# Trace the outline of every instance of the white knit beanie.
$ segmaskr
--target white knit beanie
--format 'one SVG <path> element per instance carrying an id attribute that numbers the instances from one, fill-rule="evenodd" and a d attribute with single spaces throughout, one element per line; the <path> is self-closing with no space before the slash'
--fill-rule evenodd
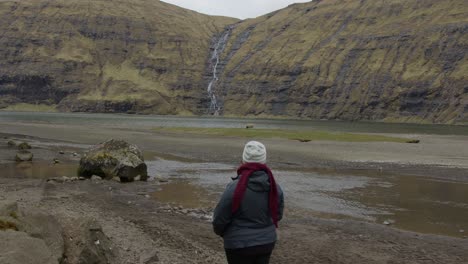
<path id="1" fill-rule="evenodd" d="M 266 150 L 265 146 L 261 143 L 256 141 L 250 141 L 245 145 L 243 153 L 243 161 L 246 163 L 261 163 L 265 164 L 266 162 Z"/>

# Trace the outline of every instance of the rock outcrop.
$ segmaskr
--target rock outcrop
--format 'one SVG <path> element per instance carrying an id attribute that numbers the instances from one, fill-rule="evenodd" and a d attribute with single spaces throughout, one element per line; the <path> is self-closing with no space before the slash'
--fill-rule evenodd
<path id="1" fill-rule="evenodd" d="M 54 257 L 52 253 L 43 240 L 30 236 L 26 233 L 22 232 L 8 230 L 6 231 L 0 231 L 0 263 L 13 264 L 57 264 L 59 263 Z"/>
<path id="2" fill-rule="evenodd" d="M 44 264 L 59 263 L 62 261 L 64 252 L 64 244 L 61 226 L 55 217 L 30 208 L 26 211 L 19 210 L 17 203 L 8 203 L 6 204 L 0 204 L 0 222 L 10 223 L 12 227 L 5 230 L 0 229 L 0 263 L 19 264 L 27 263 L 36 264 Z"/>
<path id="3" fill-rule="evenodd" d="M 292 5 L 282 10 L 254 19 L 244 21 L 233 29 L 220 62 L 219 79 L 215 93 L 225 115 L 246 116 L 289 116 L 320 119 L 371 120 L 454 123 L 468 122 L 468 56 L 468 6 L 465 0 L 438 1 L 434 0 L 417 1 L 326 0 Z"/>
<path id="4" fill-rule="evenodd" d="M 206 90 L 203 81 L 205 60 L 209 55 L 211 37 L 221 31 L 228 24 L 235 23 L 237 19 L 204 15 L 168 4 L 161 1 L 141 0 L 98 0 L 92 1 L 70 0 L 34 0 L 10 1 L 0 1 L 0 104 L 0 108 L 26 103 L 31 107 L 48 106 L 52 110 L 90 112 L 114 112 L 174 114 L 203 113 Z"/>
<path id="5" fill-rule="evenodd" d="M 11 203 L 7 204 L 0 204 L 0 263 L 5 264 L 38 264 L 79 263 L 84 264 L 107 263 L 116 263 L 116 258 L 118 255 L 118 251 L 111 241 L 103 231 L 101 226 L 95 220 L 83 217 L 79 219 L 65 217 L 60 218 L 60 221 L 54 216 L 30 207 L 26 207 L 19 210 L 17 203 Z M 10 223 L 12 227 L 8 228 L 2 228 L 1 223 Z"/>
<path id="6" fill-rule="evenodd" d="M 121 182 L 130 182 L 138 177 L 145 182 L 148 177 L 147 172 L 147 167 L 144 161 L 144 157 L 138 147 L 130 144 L 122 140 L 111 139 L 90 149 L 80 160 L 79 175 L 90 178 L 95 175 L 107 179 L 111 179 L 115 177 L 119 177 Z"/>

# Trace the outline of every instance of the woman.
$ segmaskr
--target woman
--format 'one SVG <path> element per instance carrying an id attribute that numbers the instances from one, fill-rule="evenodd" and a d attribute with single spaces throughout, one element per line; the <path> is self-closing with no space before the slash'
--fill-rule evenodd
<path id="1" fill-rule="evenodd" d="M 214 212 L 213 221 L 213 226 L 215 233 L 223 238 L 228 264 L 258 264 L 268 263 L 277 239 L 276 230 L 278 223 L 282 218 L 284 205 L 283 191 L 276 183 L 272 173 L 266 165 L 266 150 L 263 144 L 252 140 L 245 145 L 243 153 L 243 162 L 237 171 L 237 175 L 226 188 Z"/>

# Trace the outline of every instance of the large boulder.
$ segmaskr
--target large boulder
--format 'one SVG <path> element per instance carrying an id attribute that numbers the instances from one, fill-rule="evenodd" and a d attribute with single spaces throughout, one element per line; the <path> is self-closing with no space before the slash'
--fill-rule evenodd
<path id="1" fill-rule="evenodd" d="M 81 158 L 78 172 L 80 176 L 91 178 L 94 174 L 105 179 L 111 179 L 118 176 L 122 182 L 131 182 L 138 176 L 140 176 L 140 180 L 147 181 L 147 166 L 144 161 L 142 153 L 137 146 L 128 143 L 122 140 L 112 139 L 103 143 L 93 147 Z"/>

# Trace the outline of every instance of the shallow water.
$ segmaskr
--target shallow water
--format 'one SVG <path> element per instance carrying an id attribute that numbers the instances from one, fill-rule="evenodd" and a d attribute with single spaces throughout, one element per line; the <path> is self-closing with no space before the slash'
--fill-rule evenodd
<path id="1" fill-rule="evenodd" d="M 306 209 L 314 215 L 325 215 L 337 218 L 356 218 L 381 223 L 386 220 L 395 221 L 395 226 L 413 231 L 462 237 L 468 234 L 468 184 L 463 182 L 443 181 L 422 177 L 402 175 L 396 175 L 373 171 L 340 171 L 306 169 L 297 171 L 280 170 L 274 171 L 278 181 L 284 189 L 288 206 Z M 0 112 L 0 122 L 31 123 L 41 123 L 63 125 L 91 125 L 129 129 L 168 126 L 219 127 L 245 127 L 249 122 L 260 128 L 299 129 L 312 129 L 337 131 L 402 133 L 416 133 L 468 135 L 468 126 L 391 124 L 356 122 L 279 120 L 260 120 L 217 118 L 197 118 L 103 114 L 32 113 Z M 161 185 L 161 189 L 154 194 L 154 199 L 187 207 L 211 207 L 215 205 L 218 198 L 231 176 L 235 176 L 236 164 L 205 163 L 171 156 L 145 152 L 150 175 L 170 178 L 171 182 Z M 66 176 L 76 176 L 77 164 L 56 164 L 34 162 L 17 164 L 0 164 L 0 177 L 33 178 L 46 178 Z M 81 148 L 81 144 L 68 147 Z"/>
<path id="2" fill-rule="evenodd" d="M 328 217 L 361 219 L 382 224 L 389 219 L 396 227 L 412 231 L 461 237 L 468 235 L 463 230 L 468 230 L 468 184 L 459 182 L 437 180 L 418 176 L 396 175 L 372 171 L 333 171 L 327 170 L 291 171 L 274 171 L 277 181 L 282 187 L 286 195 L 286 201 L 289 206 L 308 209 L 312 215 L 324 215 Z M 225 186 L 231 181 L 230 177 L 235 175 L 235 166 L 227 164 L 205 163 L 188 163 L 161 159 L 149 162 L 149 173 L 158 173 L 158 176 L 171 178 L 171 182 L 161 187 L 164 193 L 159 199 L 181 205 L 185 207 L 189 204 L 193 207 L 214 206 Z"/>
<path id="3" fill-rule="evenodd" d="M 296 171 L 274 170 L 275 177 L 284 190 L 287 206 L 306 210 L 305 218 L 308 214 L 337 218 L 350 218 L 382 223 L 387 220 L 394 221 L 394 226 L 412 231 L 461 237 L 466 236 L 468 232 L 468 183 L 438 180 L 419 176 L 397 175 L 373 171 L 350 171 L 312 170 Z M 236 175 L 236 165 L 215 163 L 189 162 L 178 160 L 155 159 L 152 155 L 146 154 L 154 159 L 147 161 L 149 175 L 171 179 L 168 183 L 161 184 L 158 190 L 152 194 L 153 198 L 159 201 L 187 208 L 214 207 L 226 185 L 231 181 L 231 177 Z M 12 178 L 46 178 L 66 176 L 76 176 L 77 163 L 67 163 L 54 164 L 42 162 L 0 164 L 0 176 Z"/>
<path id="4" fill-rule="evenodd" d="M 330 121 L 314 120 L 260 119 L 246 119 L 215 117 L 183 117 L 171 116 L 112 114 L 68 113 L 47 113 L 25 112 L 12 112 L 0 111 L 0 122 L 34 123 L 41 124 L 72 125 L 78 125 L 82 124 L 132 129 L 137 128 L 180 127 L 199 127 L 222 128 L 244 128 L 248 124 L 254 124 L 256 128 L 279 129 L 306 130 L 320 130 L 346 132 L 381 133 L 428 134 L 453 135 L 468 135 L 468 126 L 434 125 L 406 124 L 397 124 L 369 122 Z"/>

